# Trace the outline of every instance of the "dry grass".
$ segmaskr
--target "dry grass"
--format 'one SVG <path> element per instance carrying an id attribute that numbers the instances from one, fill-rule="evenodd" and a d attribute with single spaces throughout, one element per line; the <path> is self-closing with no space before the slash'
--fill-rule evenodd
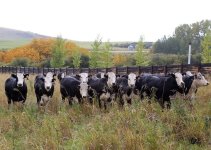
<path id="1" fill-rule="evenodd" d="M 179 99 L 172 101 L 172 109 L 168 111 L 166 110 L 162 111 L 158 103 L 154 102 L 150 105 L 145 101 L 140 103 L 138 100 L 134 100 L 133 105 L 122 110 L 118 109 L 117 105 L 115 105 L 107 111 L 99 110 L 97 103 L 93 106 L 86 104 L 81 106 L 78 104 L 74 104 L 71 108 L 66 105 L 61 105 L 61 100 L 59 92 L 59 83 L 56 83 L 56 87 L 54 96 L 45 113 L 41 112 L 37 110 L 35 97 L 33 88 L 34 76 L 30 76 L 30 78 L 27 82 L 29 90 L 28 92 L 28 96 L 24 110 L 7 110 L 7 101 L 4 92 L 4 81 L 11 75 L 7 74 L 1 75 L 0 80 L 2 83 L 0 89 L 0 121 L 0 149 L 47 149 L 51 150 L 56 149 L 115 149 L 163 149 L 211 149 L 211 86 L 202 88 L 198 92 L 196 102 L 193 109 L 190 109 L 188 102 Z"/>

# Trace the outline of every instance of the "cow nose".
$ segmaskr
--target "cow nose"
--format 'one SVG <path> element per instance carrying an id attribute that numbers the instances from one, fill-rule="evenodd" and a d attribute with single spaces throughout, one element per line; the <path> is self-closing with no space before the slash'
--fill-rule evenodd
<path id="1" fill-rule="evenodd" d="M 131 85 L 131 88 L 134 88 L 135 86 L 136 85 Z"/>
<path id="2" fill-rule="evenodd" d="M 50 88 L 50 86 L 47 86 L 46 89 L 49 90 Z"/>
<path id="3" fill-rule="evenodd" d="M 20 83 L 19 82 L 18 87 L 22 87 L 22 84 Z"/>
<path id="4" fill-rule="evenodd" d="M 86 98 L 86 96 L 81 97 L 84 98 Z"/>
<path id="5" fill-rule="evenodd" d="M 115 86 L 117 84 L 114 83 L 111 85 Z"/>
<path id="6" fill-rule="evenodd" d="M 206 84 L 209 85 L 209 82 Z"/>

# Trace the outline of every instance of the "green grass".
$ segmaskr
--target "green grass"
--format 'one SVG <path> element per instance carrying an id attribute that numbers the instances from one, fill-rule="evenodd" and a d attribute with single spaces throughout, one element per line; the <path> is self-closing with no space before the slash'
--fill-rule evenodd
<path id="1" fill-rule="evenodd" d="M 196 102 L 193 109 L 190 110 L 189 103 L 179 99 L 172 101 L 172 109 L 162 111 L 157 102 L 152 102 L 151 106 L 145 101 L 141 102 L 136 98 L 134 98 L 132 106 L 127 106 L 123 109 L 118 108 L 117 103 L 107 111 L 100 110 L 96 102 L 93 107 L 88 104 L 81 105 L 75 104 L 71 107 L 65 104 L 61 105 L 59 90 L 59 85 L 57 82 L 53 99 L 46 112 L 38 111 L 36 105 L 36 100 L 34 95 L 33 84 L 34 76 L 30 76 L 30 78 L 27 82 L 29 89 L 28 98 L 24 110 L 17 109 L 7 110 L 7 105 L 2 83 L 0 89 L 0 121 L 0 149 L 18 149 L 22 150 L 27 149 L 82 149 L 147 149 L 174 149 L 192 149 L 196 150 L 201 149 L 210 149 L 211 145 L 211 93 L 207 93 L 211 86 L 199 89 Z M 0 77 L 1 81 L 10 75 L 3 75 Z"/>
<path id="2" fill-rule="evenodd" d="M 19 39 L 15 40 L 0 40 L 0 50 L 3 49 L 9 49 L 14 48 L 27 44 L 31 42 L 31 40 L 25 39 Z"/>

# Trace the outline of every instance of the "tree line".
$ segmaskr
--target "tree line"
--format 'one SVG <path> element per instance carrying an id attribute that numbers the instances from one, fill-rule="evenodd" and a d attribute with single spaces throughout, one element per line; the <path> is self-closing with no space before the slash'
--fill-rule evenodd
<path id="1" fill-rule="evenodd" d="M 191 43 L 192 47 L 192 50 L 193 54 L 201 53 L 202 51 L 203 46 L 201 44 L 204 39 L 208 34 L 211 30 L 211 21 L 209 20 L 202 20 L 202 21 L 190 24 L 183 24 L 175 28 L 174 34 L 172 36 L 168 37 L 165 36 L 155 42 L 153 46 L 153 52 L 156 53 L 175 54 L 187 54 L 188 50 L 189 43 Z"/>

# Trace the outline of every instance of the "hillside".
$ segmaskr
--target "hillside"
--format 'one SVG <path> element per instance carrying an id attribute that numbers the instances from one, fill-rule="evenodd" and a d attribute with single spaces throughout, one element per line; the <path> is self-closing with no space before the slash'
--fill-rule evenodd
<path id="1" fill-rule="evenodd" d="M 13 48 L 24 45 L 25 44 L 29 43 L 32 39 L 37 38 L 48 38 L 49 36 L 42 35 L 31 32 L 26 31 L 22 31 L 13 29 L 5 28 L 0 27 L 0 49 L 8 49 Z"/>

